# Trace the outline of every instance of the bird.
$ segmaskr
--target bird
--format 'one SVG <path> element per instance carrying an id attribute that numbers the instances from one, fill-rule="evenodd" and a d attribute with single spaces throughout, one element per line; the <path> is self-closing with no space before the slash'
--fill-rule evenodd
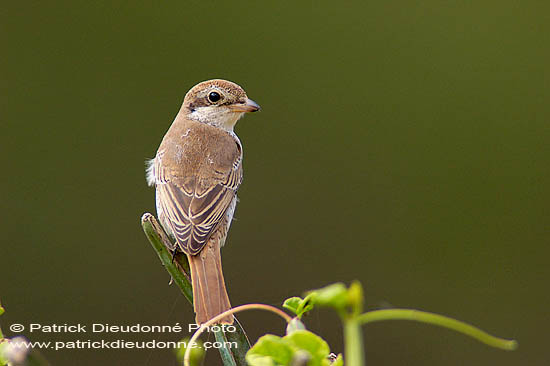
<path id="1" fill-rule="evenodd" d="M 234 131 L 235 124 L 246 113 L 260 111 L 260 106 L 248 97 L 242 87 L 230 81 L 218 79 L 200 82 L 190 89 L 185 96 L 180 110 L 163 138 L 154 158 L 147 163 L 146 176 L 148 184 L 155 187 L 157 216 L 165 231 L 175 239 L 176 250 L 186 253 L 190 267 L 196 325 L 200 325 L 231 308 L 222 270 L 220 249 L 224 246 L 237 203 L 237 191 L 243 179 L 243 146 Z M 234 324 L 234 315 L 226 315 L 217 324 Z"/>

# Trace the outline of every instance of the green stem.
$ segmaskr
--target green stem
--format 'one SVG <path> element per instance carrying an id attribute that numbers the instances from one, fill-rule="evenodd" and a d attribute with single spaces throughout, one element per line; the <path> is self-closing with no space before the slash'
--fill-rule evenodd
<path id="1" fill-rule="evenodd" d="M 234 357 L 232 353 L 230 348 L 222 347 L 220 347 L 219 350 L 222 361 L 224 365 L 229 366 L 235 366 L 237 365 Z M 223 344 L 227 344 L 228 340 L 225 333 L 221 330 L 215 332 L 215 338 L 217 342 L 221 342 Z"/>
<path id="2" fill-rule="evenodd" d="M 247 365 L 245 358 L 246 354 L 251 347 L 250 341 L 247 336 L 237 318 L 234 318 L 235 322 L 234 323 L 236 330 L 235 332 L 228 332 L 224 334 L 229 342 L 235 342 L 239 346 L 230 349 L 237 364 L 238 365 Z"/>
<path id="3" fill-rule="evenodd" d="M 495 337 L 485 332 L 478 328 L 468 324 L 442 315 L 426 312 L 410 309 L 389 309 L 383 310 L 370 311 L 358 316 L 357 319 L 360 324 L 364 324 L 387 320 L 408 320 L 437 325 L 456 331 L 474 338 L 481 342 L 491 346 L 505 350 L 515 350 L 517 347 L 517 342 L 514 340 L 508 340 Z"/>
<path id="4" fill-rule="evenodd" d="M 224 365 L 230 365 L 234 366 L 241 365 L 246 365 L 245 356 L 251 346 L 249 341 L 236 317 L 234 317 L 235 323 L 235 331 L 231 332 L 217 331 L 214 332 L 216 341 L 221 342 L 228 347 L 218 348 Z M 238 347 L 232 347 L 231 343 L 235 343 Z"/>
<path id="5" fill-rule="evenodd" d="M 363 336 L 361 327 L 357 317 L 351 317 L 347 318 L 343 318 L 345 351 L 344 355 L 345 366 L 362 366 L 365 364 L 363 348 Z"/>
<path id="6" fill-rule="evenodd" d="M 173 249 L 175 246 L 168 237 L 153 215 L 149 213 L 145 213 L 141 220 L 143 229 L 152 246 L 159 257 L 161 262 L 188 301 L 193 304 L 192 286 L 190 280 L 189 265 L 185 254 L 181 253 L 173 255 Z M 251 348 L 250 343 L 241 325 L 235 317 L 235 332 L 220 332 L 215 334 L 217 340 L 221 342 L 236 342 L 237 347 L 233 348 L 219 348 L 220 353 L 224 366 L 246 366 L 245 359 L 246 352 Z"/>
<path id="7" fill-rule="evenodd" d="M 173 255 L 169 249 L 174 247 L 172 243 L 171 243 L 153 215 L 147 213 L 142 216 L 142 226 L 145 233 L 150 242 L 160 259 L 163 265 L 188 301 L 193 304 L 192 286 L 189 280 L 189 274 L 185 274 L 177 265 L 173 259 Z"/>

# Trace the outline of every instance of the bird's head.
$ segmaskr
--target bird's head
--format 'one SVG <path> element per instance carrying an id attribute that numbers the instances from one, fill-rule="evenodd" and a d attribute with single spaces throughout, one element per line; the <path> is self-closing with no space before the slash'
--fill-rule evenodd
<path id="1" fill-rule="evenodd" d="M 245 113 L 259 111 L 261 107 L 250 99 L 242 88 L 238 85 L 229 81 L 217 79 L 202 82 L 194 86 L 186 95 L 180 113 L 184 113 L 187 118 L 218 127 L 228 131 L 232 131 L 235 124 Z"/>

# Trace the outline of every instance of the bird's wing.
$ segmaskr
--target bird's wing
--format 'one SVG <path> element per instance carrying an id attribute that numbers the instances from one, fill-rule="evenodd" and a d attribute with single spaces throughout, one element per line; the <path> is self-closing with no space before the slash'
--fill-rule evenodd
<path id="1" fill-rule="evenodd" d="M 164 224 L 169 226 L 180 248 L 185 252 L 191 255 L 199 253 L 206 243 L 209 237 L 223 220 L 230 205 L 242 180 L 242 155 L 239 149 L 232 164 L 225 169 L 214 169 L 212 174 L 207 178 L 196 176 L 188 176 L 184 178 L 173 178 L 170 174 L 161 176 L 157 181 L 157 197 L 159 208 L 165 219 Z"/>

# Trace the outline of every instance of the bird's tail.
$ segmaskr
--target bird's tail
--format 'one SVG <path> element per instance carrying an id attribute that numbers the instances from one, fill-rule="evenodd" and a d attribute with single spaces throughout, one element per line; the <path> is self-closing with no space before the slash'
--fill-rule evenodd
<path id="1" fill-rule="evenodd" d="M 196 323 L 200 325 L 231 308 L 230 303 L 226 289 L 222 270 L 220 250 L 219 245 L 214 244 L 215 240 L 210 240 L 198 255 L 188 255 L 192 280 L 194 306 L 194 310 L 196 315 Z M 233 324 L 234 319 L 233 315 L 229 315 L 221 320 L 217 323 L 226 324 Z"/>

